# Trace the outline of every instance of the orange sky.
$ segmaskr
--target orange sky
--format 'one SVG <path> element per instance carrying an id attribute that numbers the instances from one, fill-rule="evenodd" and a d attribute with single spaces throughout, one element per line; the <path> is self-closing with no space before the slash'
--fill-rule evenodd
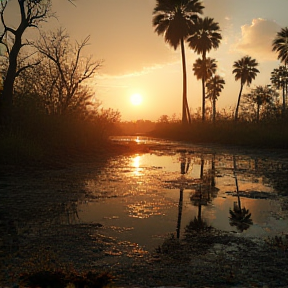
<path id="1" fill-rule="evenodd" d="M 166 114 L 170 116 L 174 113 L 180 118 L 182 101 L 182 73 L 180 49 L 175 51 L 165 43 L 163 37 L 156 35 L 152 26 L 152 11 L 156 4 L 155 0 L 75 0 L 76 7 L 65 0 L 53 0 L 53 9 L 57 12 L 58 20 L 52 19 L 45 25 L 45 29 L 55 29 L 61 26 L 65 28 L 72 38 L 80 41 L 90 34 L 90 44 L 85 51 L 96 59 L 104 59 L 103 66 L 93 81 L 96 96 L 103 104 L 104 108 L 112 108 L 121 112 L 122 120 L 131 120 L 144 119 L 157 120 L 161 115 Z M 269 84 L 270 74 L 273 69 L 278 67 L 277 55 L 271 51 L 271 43 L 277 32 L 283 27 L 288 26 L 288 0 L 207 0 L 202 2 L 205 7 L 203 15 L 214 18 L 220 25 L 223 39 L 219 49 L 211 52 L 209 56 L 218 60 L 218 72 L 226 81 L 225 87 L 217 103 L 217 109 L 235 107 L 241 83 L 235 81 L 232 72 L 233 62 L 248 54 L 258 60 L 260 73 L 250 87 Z M 188 80 L 188 102 L 193 111 L 201 105 L 201 81 L 197 81 L 192 71 L 192 65 L 199 56 L 186 47 Z M 142 94 L 143 102 L 138 106 L 133 106 L 130 101 L 130 96 L 134 93 Z"/>

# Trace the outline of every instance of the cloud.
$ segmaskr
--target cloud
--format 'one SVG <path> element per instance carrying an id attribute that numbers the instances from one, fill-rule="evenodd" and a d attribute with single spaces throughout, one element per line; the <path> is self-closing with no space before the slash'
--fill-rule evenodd
<path id="1" fill-rule="evenodd" d="M 163 64 L 156 64 L 145 67 L 142 67 L 142 70 L 140 70 L 130 73 L 117 74 L 101 73 L 97 76 L 97 79 L 106 79 L 104 80 L 111 79 L 128 79 L 132 77 L 137 78 L 135 77 L 140 77 L 144 75 L 148 75 L 150 73 L 154 71 L 165 69 L 169 69 L 174 65 L 180 63 L 181 66 L 180 59 L 179 61 L 175 61 L 167 62 Z"/>
<path id="2" fill-rule="evenodd" d="M 261 18 L 257 18 L 252 20 L 252 25 L 247 24 L 241 27 L 242 35 L 241 39 L 237 42 L 233 49 L 244 54 L 246 54 L 256 58 L 259 61 L 273 61 L 277 59 L 275 52 L 272 52 L 272 42 L 275 37 L 277 32 L 281 30 L 281 27 L 275 22 L 270 20 L 266 20 Z"/>

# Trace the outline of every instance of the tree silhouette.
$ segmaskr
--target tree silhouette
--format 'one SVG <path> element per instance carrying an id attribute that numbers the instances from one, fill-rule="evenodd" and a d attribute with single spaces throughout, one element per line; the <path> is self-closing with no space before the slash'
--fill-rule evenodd
<path id="1" fill-rule="evenodd" d="M 284 90 L 286 90 L 286 95 L 287 93 L 287 69 L 286 69 L 288 61 L 288 27 L 284 27 L 286 28 L 282 28 L 280 32 L 278 32 L 272 44 L 272 51 L 276 51 L 278 54 L 277 59 L 284 63 L 284 68 L 281 68 L 282 75 L 281 76 L 283 83 L 284 88 L 283 86 L 283 115 L 284 115 L 286 110 L 285 101 Z"/>
<path id="2" fill-rule="evenodd" d="M 222 37 L 220 33 L 220 28 L 218 23 L 214 22 L 213 18 L 206 17 L 204 18 L 198 18 L 195 24 L 192 28 L 191 36 L 188 37 L 187 42 L 189 43 L 189 47 L 193 49 L 197 54 L 201 54 L 204 63 L 206 59 L 206 55 L 212 48 L 217 49 L 219 46 Z M 205 74 L 202 74 L 202 120 L 205 121 L 205 83 L 207 79 Z"/>
<path id="3" fill-rule="evenodd" d="M 288 72 L 286 66 L 279 66 L 279 68 L 275 68 L 271 73 L 271 77 L 270 79 L 273 85 L 278 89 L 282 88 L 282 114 L 284 115 L 286 108 L 286 103 L 285 98 L 287 94 L 287 88 Z"/>
<path id="4" fill-rule="evenodd" d="M 275 38 L 272 43 L 272 51 L 276 51 L 278 54 L 277 59 L 284 63 L 285 67 L 286 67 L 288 60 L 288 27 L 284 27 L 286 28 L 282 28 L 280 32 L 278 32 Z"/>
<path id="5" fill-rule="evenodd" d="M 0 100 L 0 110 L 1 122 L 5 124 L 10 123 L 13 104 L 13 91 L 15 79 L 23 69 L 31 67 L 32 63 L 27 63 L 27 65 L 23 66 L 19 69 L 18 64 L 18 58 L 21 48 L 28 43 L 23 43 L 23 36 L 27 29 L 33 27 L 39 27 L 39 23 L 45 21 L 49 15 L 49 11 L 51 10 L 51 1 L 49 0 L 42 1 L 28 0 L 18 0 L 18 4 L 20 13 L 20 22 L 17 28 L 11 28 L 14 26 L 7 26 L 4 15 L 7 10 L 7 6 L 10 1 L 4 0 L 0 2 L 0 13 L 1 23 L 4 29 L 0 34 L 0 43 L 5 47 L 8 60 L 8 64 L 4 82 L 2 94 Z M 8 43 L 7 38 L 12 40 Z"/>
<path id="6" fill-rule="evenodd" d="M 209 79 L 216 71 L 217 67 L 216 60 L 214 59 L 209 58 L 205 59 L 198 58 L 193 65 L 192 71 L 193 69 L 194 73 L 195 77 L 196 75 L 197 80 L 202 80 L 202 87 L 203 95 L 205 98 L 205 87 L 206 79 Z M 205 111 L 204 114 L 202 112 L 202 121 L 206 120 L 205 119 Z M 204 110 L 205 108 L 205 101 L 203 101 L 202 105 L 204 105 Z"/>
<path id="7" fill-rule="evenodd" d="M 232 72 L 234 75 L 235 73 L 235 79 L 236 81 L 240 79 L 240 90 L 239 94 L 236 108 L 235 113 L 235 121 L 239 120 L 238 119 L 238 114 L 241 96 L 244 85 L 246 84 L 249 86 L 256 77 L 258 72 L 260 71 L 256 68 L 258 65 L 257 61 L 249 56 L 244 56 L 239 60 L 234 62 L 233 67 L 234 68 Z"/>
<path id="8" fill-rule="evenodd" d="M 256 103 L 257 107 L 256 116 L 256 121 L 259 122 L 260 114 L 260 107 L 263 105 L 272 101 L 273 90 L 268 87 L 269 86 L 264 86 L 258 85 L 254 90 L 253 88 L 250 95 L 251 97 L 253 102 Z"/>
<path id="9" fill-rule="evenodd" d="M 216 115 L 216 101 L 220 95 L 221 92 L 224 87 L 225 83 L 224 79 L 222 78 L 218 75 L 213 75 L 215 76 L 210 77 L 207 82 L 206 84 L 207 90 L 207 96 L 206 96 L 212 103 L 213 123 L 215 123 Z"/>
<path id="10" fill-rule="evenodd" d="M 193 25 L 195 25 L 196 20 L 199 15 L 203 13 L 204 6 L 202 6 L 200 0 L 156 0 L 156 6 L 153 12 L 153 18 L 152 23 L 155 28 L 155 32 L 159 35 L 164 35 L 165 42 L 166 42 L 176 50 L 180 44 L 181 50 L 182 61 L 183 77 L 183 89 L 182 112 L 182 123 L 186 124 L 191 121 L 188 103 L 187 98 L 187 81 L 186 64 L 184 42 L 189 35 Z"/>
<path id="11" fill-rule="evenodd" d="M 92 78 L 95 74 L 97 70 L 101 65 L 101 61 L 95 61 L 90 57 L 83 57 L 83 51 L 89 43 L 88 42 L 90 37 L 88 36 L 81 42 L 76 42 L 75 45 L 72 45 L 70 38 L 66 31 L 60 28 L 55 32 L 43 33 L 38 41 L 34 45 L 34 46 L 44 58 L 39 65 L 43 72 L 38 72 L 42 77 L 44 83 L 45 99 L 46 107 L 49 114 L 63 114 L 69 111 L 84 110 L 91 100 L 93 95 L 84 85 L 87 80 Z M 34 84 L 37 90 L 41 91 L 39 84 Z M 45 92 L 49 90 L 49 94 Z"/>
<path id="12" fill-rule="evenodd" d="M 204 60 L 200 58 L 198 58 L 193 65 L 192 71 L 193 69 L 194 73 L 195 77 L 196 75 L 197 80 L 204 79 L 204 84 L 205 82 L 205 80 L 211 77 L 216 71 L 217 67 L 216 60 L 214 59 L 208 58 Z"/>

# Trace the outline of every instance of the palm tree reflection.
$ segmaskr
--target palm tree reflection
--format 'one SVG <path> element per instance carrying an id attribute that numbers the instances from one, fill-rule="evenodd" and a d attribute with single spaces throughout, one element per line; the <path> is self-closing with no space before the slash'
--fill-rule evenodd
<path id="1" fill-rule="evenodd" d="M 203 157 L 201 157 L 200 162 L 200 172 L 199 179 L 195 179 L 195 184 L 198 183 L 195 187 L 194 193 L 191 195 L 190 199 L 194 205 L 198 207 L 198 212 L 196 217 L 190 223 L 185 229 L 185 234 L 190 233 L 192 230 L 198 232 L 207 228 L 210 227 L 202 218 L 202 205 L 208 205 L 217 195 L 218 190 L 215 186 L 215 155 L 212 155 L 212 165 L 210 169 L 204 173 L 204 166 L 205 162 Z M 180 191 L 177 227 L 176 231 L 178 239 L 180 236 L 180 230 L 182 213 L 183 201 L 183 195 L 184 187 L 180 187 Z M 183 154 L 180 160 L 181 160 L 181 174 L 184 175 L 189 171 L 190 163 L 190 158 L 186 159 Z"/>
<path id="2" fill-rule="evenodd" d="M 198 189 L 197 190 L 197 195 L 196 197 L 191 196 L 191 200 L 193 201 L 195 206 L 198 206 L 198 211 L 197 216 L 195 216 L 193 220 L 185 227 L 185 233 L 186 239 L 194 235 L 192 234 L 196 234 L 196 235 L 202 231 L 204 231 L 211 228 L 207 223 L 202 217 L 202 206 L 207 204 L 208 203 L 207 198 L 203 197 L 203 190 L 202 192 L 203 187 L 201 183 Z M 195 192 L 194 196 L 196 195 L 196 193 Z"/>
<path id="3" fill-rule="evenodd" d="M 176 230 L 177 238 L 178 240 L 180 237 L 180 232 L 182 215 L 183 203 L 184 181 L 185 179 L 184 175 L 188 173 L 191 161 L 190 157 L 187 158 L 184 152 L 181 153 L 180 162 L 181 181 L 182 182 L 180 186 L 180 192 L 178 208 L 178 215 L 177 226 Z"/>
<path id="4" fill-rule="evenodd" d="M 212 202 L 212 199 L 216 197 L 219 189 L 215 187 L 216 183 L 215 182 L 215 155 L 212 155 L 211 168 L 204 173 L 204 160 L 203 156 L 201 159 L 200 176 L 200 183 L 195 190 L 196 191 L 192 194 L 190 198 L 194 205 L 199 207 L 198 208 L 198 218 L 199 216 L 199 212 L 201 215 L 201 206 L 203 205 L 207 205 Z"/>
<path id="5" fill-rule="evenodd" d="M 236 173 L 236 168 L 237 170 L 236 163 L 236 159 L 234 154 L 233 158 L 234 174 L 235 182 L 237 197 L 238 201 L 234 202 L 234 208 L 229 210 L 230 216 L 229 215 L 230 224 L 231 226 L 235 226 L 238 231 L 241 232 L 248 229 L 252 224 L 253 226 L 253 222 L 251 218 L 251 214 L 248 208 L 247 210 L 244 206 L 242 209 L 241 202 L 239 191 L 238 181 Z"/>

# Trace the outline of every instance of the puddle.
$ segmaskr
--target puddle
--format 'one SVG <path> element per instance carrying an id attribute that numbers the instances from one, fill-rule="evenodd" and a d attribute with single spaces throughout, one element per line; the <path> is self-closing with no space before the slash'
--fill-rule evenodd
<path id="1" fill-rule="evenodd" d="M 271 158 L 267 155 L 258 153 L 251 155 L 238 151 L 224 151 L 214 147 L 204 147 L 151 139 L 143 137 L 113 138 L 114 141 L 144 143 L 151 146 L 148 154 L 137 154 L 130 157 L 124 156 L 115 158 L 98 174 L 87 179 L 85 184 L 86 198 L 84 202 L 79 203 L 77 209 L 80 222 L 85 223 L 99 223 L 103 225 L 100 232 L 104 235 L 114 237 L 120 241 L 126 241 L 132 245 L 139 245 L 144 249 L 151 251 L 161 244 L 168 234 L 173 233 L 179 237 L 183 237 L 185 229 L 195 218 L 200 219 L 217 229 L 233 232 L 245 237 L 264 237 L 288 233 L 287 205 L 288 195 L 287 186 L 283 185 L 283 181 L 287 181 L 288 171 L 287 158 Z M 236 213 L 239 205 L 247 210 L 242 216 Z"/>

